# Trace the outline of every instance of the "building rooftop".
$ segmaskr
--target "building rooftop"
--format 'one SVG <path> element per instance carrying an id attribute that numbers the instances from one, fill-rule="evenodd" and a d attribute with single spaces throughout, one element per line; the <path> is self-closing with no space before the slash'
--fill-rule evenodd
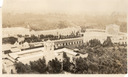
<path id="1" fill-rule="evenodd" d="M 57 53 L 66 52 L 68 54 L 75 56 L 77 53 L 70 49 L 64 48 L 56 50 L 53 52 Z"/>
<path id="2" fill-rule="evenodd" d="M 55 40 L 52 41 L 56 42 L 63 42 L 67 41 L 80 40 L 84 38 L 82 37 L 78 37 L 80 38 L 73 38 L 65 39 Z"/>
<path id="3" fill-rule="evenodd" d="M 85 32 L 84 35 L 87 36 L 113 36 L 109 34 L 104 32 Z"/>

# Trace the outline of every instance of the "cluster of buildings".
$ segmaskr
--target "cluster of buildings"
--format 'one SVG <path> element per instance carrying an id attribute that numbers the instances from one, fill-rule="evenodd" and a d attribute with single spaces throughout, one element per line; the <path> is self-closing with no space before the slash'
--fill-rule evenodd
<path id="1" fill-rule="evenodd" d="M 42 42 L 43 47 L 38 47 L 38 48 L 23 50 L 22 52 L 21 48 L 19 48 L 16 50 L 7 49 L 5 45 L 6 52 L 7 50 L 13 51 L 15 51 L 7 54 L 4 53 L 5 51 L 3 46 L 2 52 L 3 52 L 2 56 L 3 56 L 2 60 L 3 60 L 2 64 L 3 66 L 3 70 L 7 73 L 16 72 L 14 65 L 15 62 L 18 61 L 23 62 L 21 63 L 27 64 L 31 61 L 38 60 L 40 58 L 45 57 L 46 61 L 46 63 L 50 60 L 54 59 L 55 57 L 62 62 L 63 60 L 63 52 L 65 52 L 70 58 L 70 60 L 72 63 L 74 58 L 82 57 L 86 58 L 88 57 L 88 53 L 80 54 L 82 53 L 74 52 L 75 49 L 70 49 L 65 47 L 68 46 L 75 46 L 82 45 L 82 44 L 87 42 L 92 39 L 97 39 L 101 41 L 102 44 L 109 36 L 111 38 L 113 43 L 126 43 L 127 39 L 127 37 L 126 33 L 120 32 L 119 27 L 118 25 L 113 24 L 106 27 L 106 30 L 94 29 L 87 29 L 83 37 L 74 38 L 66 39 L 56 40 L 50 41 L 50 40 Z M 58 33 L 60 34 L 64 34 L 66 35 L 72 32 L 72 31 L 76 32 L 82 30 L 78 28 L 79 29 L 74 28 L 70 29 L 71 28 L 65 28 L 67 29 L 62 29 L 55 31 L 57 30 L 43 31 L 38 33 L 37 35 L 40 34 L 51 34 L 58 35 Z M 23 45 L 25 46 L 23 47 L 29 48 L 29 44 L 27 43 Z M 15 47 L 18 46 L 18 43 L 15 43 Z M 22 38 L 21 40 L 23 40 Z"/>
<path id="2" fill-rule="evenodd" d="M 13 71 L 15 74 L 16 72 L 16 71 L 14 63 L 17 62 L 21 62 L 25 64 L 29 64 L 30 61 L 35 61 L 39 59 L 39 58 L 43 58 L 43 56 L 46 60 L 46 64 L 51 60 L 57 58 L 58 58 L 58 59 L 61 63 L 63 60 L 63 55 L 64 51 L 66 53 L 69 58 L 70 56 L 70 61 L 73 62 L 75 58 L 82 57 L 86 58 L 88 55 L 88 53 L 84 54 L 81 54 L 73 51 L 75 50 L 63 47 L 64 46 L 75 45 L 79 45 L 83 43 L 81 37 L 80 39 L 76 38 L 74 38 L 73 41 L 69 41 L 72 39 L 64 40 L 57 41 L 53 41 L 47 40 L 49 41 L 44 42 L 44 47 L 37 48 L 33 49 L 30 49 L 22 51 L 20 50 L 16 52 L 6 54 L 5 55 L 3 51 L 3 59 L 2 57 L 3 63 L 3 68 L 6 73 L 11 73 Z M 60 44 L 63 48 L 58 49 L 54 49 L 56 48 L 54 47 L 59 48 Z M 63 42 L 66 41 L 68 42 Z"/>

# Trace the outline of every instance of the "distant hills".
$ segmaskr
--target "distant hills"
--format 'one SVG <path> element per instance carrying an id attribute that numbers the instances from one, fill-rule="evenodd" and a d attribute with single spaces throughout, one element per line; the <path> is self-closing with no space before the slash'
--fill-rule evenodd
<path id="1" fill-rule="evenodd" d="M 92 15 L 94 16 L 83 14 L 78 15 L 64 14 L 54 13 L 40 14 L 36 14 L 26 13 L 22 14 L 16 13 L 18 14 L 7 13 L 3 13 L 3 27 L 28 27 L 29 24 L 29 28 L 33 30 L 46 30 L 51 29 L 62 28 L 74 26 L 81 26 L 83 28 L 90 28 L 105 29 L 106 25 L 112 24 L 116 24 L 120 26 L 120 30 L 123 32 L 127 32 L 127 22 L 126 15 L 121 15 L 117 13 L 113 13 L 110 15 Z"/>

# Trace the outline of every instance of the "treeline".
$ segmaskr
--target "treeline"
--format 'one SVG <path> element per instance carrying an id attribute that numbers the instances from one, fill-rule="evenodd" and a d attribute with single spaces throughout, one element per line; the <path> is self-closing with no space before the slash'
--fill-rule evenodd
<path id="1" fill-rule="evenodd" d="M 114 47 L 110 47 L 96 46 L 92 47 L 88 46 L 84 46 L 83 48 L 82 46 L 79 52 L 84 53 L 88 53 L 88 57 L 86 58 L 82 58 L 82 57 L 74 59 L 74 61 L 72 62 L 70 62 L 70 58 L 67 55 L 65 56 L 64 57 L 63 67 L 64 71 L 65 71 L 76 74 L 126 74 L 127 72 L 127 50 L 124 46 L 123 48 L 121 47 L 116 48 Z"/>
<path id="2" fill-rule="evenodd" d="M 8 37 L 6 38 L 2 38 L 2 43 L 5 44 L 9 43 L 10 44 L 14 44 L 18 39 L 15 37 Z"/>
<path id="3" fill-rule="evenodd" d="M 57 36 L 53 35 L 45 35 L 41 34 L 39 37 L 41 38 L 39 39 L 44 39 L 44 41 L 49 39 L 52 40 L 67 39 L 72 38 L 82 37 L 81 36 L 81 35 L 79 31 L 75 32 L 70 33 L 72 34 L 66 35 L 61 35 L 61 34 Z"/>
<path id="4" fill-rule="evenodd" d="M 94 53 L 90 52 L 91 53 L 88 58 L 81 58 L 81 57 L 76 59 L 75 64 L 72 63 L 68 61 L 68 64 L 66 61 L 65 64 L 64 71 L 67 71 L 71 73 L 78 74 L 126 74 L 127 72 L 127 64 L 126 54 L 127 53 L 123 54 L 125 57 L 126 58 L 119 56 L 121 57 L 116 56 L 115 53 L 115 52 L 111 54 L 110 51 L 107 55 L 107 53 L 103 53 L 102 51 L 102 56 L 99 57 L 101 58 L 96 57 L 96 55 Z M 98 53 L 100 52 L 96 52 L 95 51 L 93 52 Z M 120 55 L 122 55 L 122 54 L 121 52 Z M 108 56 L 108 55 L 112 55 L 110 56 Z M 122 58 L 123 60 L 123 61 L 121 60 Z M 106 52 L 108 52 L 107 50 Z"/>
<path id="5" fill-rule="evenodd" d="M 103 42 L 103 44 L 99 41 L 101 40 L 95 39 L 89 40 L 89 42 L 87 42 L 87 45 L 91 47 L 100 46 L 107 47 L 105 46 L 110 47 L 114 45 L 112 42 L 110 37 L 106 37 L 108 38 Z"/>
<path id="6" fill-rule="evenodd" d="M 70 35 L 57 35 L 59 36 L 53 35 L 48 34 L 50 35 L 44 35 L 42 34 L 37 36 L 33 35 L 30 36 L 30 37 L 26 35 L 27 36 L 17 35 L 20 36 L 19 38 L 22 37 L 26 39 L 22 42 L 29 42 L 27 43 L 34 42 L 40 42 L 50 40 L 56 40 L 63 39 L 76 38 L 81 36 L 79 32 L 74 33 L 73 31 Z M 17 38 L 12 36 L 13 37 L 10 37 L 2 38 L 2 42 L 3 44 L 10 43 L 8 44 L 13 44 L 19 39 Z"/>
<path id="7" fill-rule="evenodd" d="M 109 38 L 104 41 L 103 45 L 101 44 L 99 40 L 95 39 L 89 41 L 87 46 L 87 44 L 85 44 L 77 47 L 75 48 L 79 48 L 79 51 L 77 52 L 84 53 L 88 53 L 88 57 L 86 58 L 78 57 L 73 57 L 73 61 L 70 61 L 71 58 L 64 52 L 63 53 L 63 61 L 61 62 L 56 58 L 50 61 L 49 61 L 47 65 L 46 64 L 45 58 L 43 58 L 33 62 L 30 62 L 29 65 L 25 64 L 21 63 L 22 62 L 14 64 L 16 65 L 17 73 L 42 73 L 40 74 L 49 73 L 62 73 L 66 72 L 76 74 L 126 74 L 127 72 L 127 51 L 126 47 L 116 46 L 111 42 L 111 38 L 110 40 Z M 94 44 L 95 43 L 97 44 Z"/>
<path id="8" fill-rule="evenodd" d="M 51 74 L 55 73 L 53 74 L 57 73 L 61 73 L 62 71 L 62 63 L 56 58 L 49 61 L 47 65 L 46 62 L 46 61 L 44 57 L 43 58 L 36 61 L 30 61 L 30 63 L 28 64 L 24 64 L 21 62 L 19 62 L 15 63 L 15 68 L 16 66 L 17 73 L 22 74 L 30 74 L 28 73 L 33 74 L 46 74 L 51 73 Z"/>

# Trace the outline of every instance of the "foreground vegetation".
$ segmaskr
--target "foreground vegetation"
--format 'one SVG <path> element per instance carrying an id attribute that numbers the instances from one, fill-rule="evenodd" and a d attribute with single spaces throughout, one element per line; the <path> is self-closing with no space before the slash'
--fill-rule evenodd
<path id="1" fill-rule="evenodd" d="M 86 46 L 85 52 L 87 52 L 89 54 L 87 58 L 81 58 L 81 57 L 76 59 L 76 63 L 75 61 L 76 64 L 74 64 L 68 61 L 66 62 L 64 64 L 65 68 L 64 66 L 64 70 L 72 73 L 83 74 L 126 74 L 127 72 L 127 50 L 126 48 L 122 48 L 116 49 L 109 47 L 103 47 L 87 48 Z M 71 69 L 68 67 L 73 67 L 73 69 Z M 68 60 L 68 56 L 67 59 Z M 66 68 L 68 69 L 65 69 Z"/>
<path id="2" fill-rule="evenodd" d="M 99 40 L 95 39 L 91 40 L 86 44 L 81 46 L 77 46 L 77 47 L 80 51 L 78 52 L 83 53 L 87 53 L 89 54 L 87 58 L 81 58 L 81 57 L 76 59 L 75 62 L 76 63 L 71 63 L 68 56 L 64 56 L 64 59 L 66 59 L 66 62 L 64 62 L 64 70 L 72 73 L 79 74 L 126 74 L 127 72 L 127 50 L 126 45 L 116 45 L 111 42 L 111 38 L 110 40 L 109 38 L 105 40 L 103 44 L 101 44 Z"/>
<path id="3" fill-rule="evenodd" d="M 46 62 L 45 58 L 41 58 L 43 59 L 40 59 L 36 61 L 31 62 L 31 60 L 29 64 L 24 64 L 21 62 L 19 62 L 15 63 L 15 68 L 16 66 L 17 73 L 22 74 L 30 74 L 28 73 L 32 74 L 34 73 L 35 74 L 43 74 L 52 73 L 50 74 L 55 73 L 61 73 L 62 71 L 62 63 L 56 58 L 48 62 L 47 66 L 46 63 Z"/>
<path id="4" fill-rule="evenodd" d="M 58 59 L 57 58 L 52 60 L 53 61 L 49 61 L 47 65 L 46 64 L 45 58 L 37 60 L 38 61 L 30 62 L 29 65 L 23 65 L 25 64 L 21 63 L 22 62 L 14 64 L 16 65 L 17 73 L 63 73 L 65 71 L 69 73 L 80 74 L 126 74 L 127 72 L 127 52 L 126 45 L 116 45 L 112 43 L 110 38 L 107 38 L 102 45 L 99 40 L 96 39 L 90 40 L 88 43 L 78 46 L 75 47 L 78 48 L 80 53 L 87 53 L 89 54 L 87 58 L 81 58 L 83 57 L 76 58 L 75 57 L 73 62 L 70 62 L 70 58 L 68 57 L 66 53 L 63 53 L 63 62 L 58 61 Z"/>

